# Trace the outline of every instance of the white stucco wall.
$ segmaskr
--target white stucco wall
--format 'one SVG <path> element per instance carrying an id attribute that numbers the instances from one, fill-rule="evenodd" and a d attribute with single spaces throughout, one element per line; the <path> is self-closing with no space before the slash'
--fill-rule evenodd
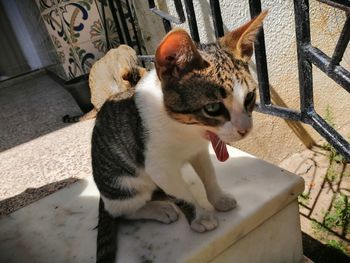
<path id="1" fill-rule="evenodd" d="M 292 0 L 264 0 L 262 4 L 262 9 L 267 9 L 269 13 L 264 24 L 270 84 L 273 86 L 272 99 L 277 104 L 299 110 L 298 78 L 294 20 L 294 8 Z M 276 117 L 255 113 L 255 128 L 250 137 L 234 145 L 267 160 L 278 163 L 289 155 L 303 148 L 313 140 L 318 141 L 321 137 L 307 125 L 286 121 Z M 315 108 L 320 115 L 324 116 L 327 107 L 331 108 L 337 128 L 341 127 L 350 122 L 350 95 L 338 85 L 314 66 L 314 90 Z M 312 43 L 331 57 L 345 19 L 345 13 L 314 0 L 310 0 L 310 11 L 312 34 Z M 157 45 L 164 35 L 163 27 L 160 19 L 156 16 L 149 13 L 146 1 L 135 1 L 142 32 L 149 52 L 154 53 Z M 249 12 L 248 1 L 236 0 L 220 0 L 224 28 L 226 32 L 249 20 L 250 16 Z M 201 42 L 211 42 L 215 40 L 211 14 L 208 0 L 193 0 Z M 160 9 L 176 16 L 175 8 L 172 0 L 157 0 Z M 348 47 L 341 64 L 350 70 L 350 52 Z M 180 26 L 187 29 L 187 23 Z"/>

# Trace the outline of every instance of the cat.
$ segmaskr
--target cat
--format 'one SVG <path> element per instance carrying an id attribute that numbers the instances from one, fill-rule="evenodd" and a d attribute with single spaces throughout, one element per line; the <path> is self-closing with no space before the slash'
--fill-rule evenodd
<path id="1" fill-rule="evenodd" d="M 66 123 L 72 123 L 91 119 L 96 117 L 97 113 L 108 98 L 115 94 L 123 92 L 128 90 L 135 91 L 135 87 L 138 82 L 147 72 L 145 68 L 138 66 L 137 62 L 138 62 L 135 50 L 126 45 L 121 45 L 116 48 L 110 50 L 92 66 L 89 76 L 89 85 L 91 96 L 91 102 L 94 106 L 92 110 L 85 114 L 74 116 L 67 115 L 63 116 L 62 121 Z"/>
<path id="2" fill-rule="evenodd" d="M 101 262 L 114 262 L 116 255 L 117 221 L 123 219 L 149 219 L 168 224 L 177 220 L 179 216 L 179 209 L 183 212 L 192 230 L 196 232 L 204 232 L 213 230 L 219 225 L 213 211 L 206 210 L 199 205 L 186 185 L 180 171 L 184 163 L 190 163 L 203 183 L 208 200 L 217 211 L 228 211 L 235 208 L 237 203 L 234 197 L 224 192 L 218 184 L 208 151 L 208 145 L 210 141 L 219 161 L 225 161 L 229 158 L 226 144 L 245 138 L 252 128 L 252 112 L 255 105 L 257 84 L 250 73 L 248 65 L 253 52 L 253 43 L 267 13 L 263 11 L 260 15 L 211 44 L 195 44 L 186 31 L 179 29 L 172 30 L 164 38 L 156 50 L 155 59 L 155 69 L 151 70 L 137 85 L 135 94 L 119 94 L 109 99 L 102 107 L 97 116 L 92 137 L 92 159 L 93 177 L 100 194 L 96 261 Z M 162 195 L 169 198 L 156 198 Z"/>

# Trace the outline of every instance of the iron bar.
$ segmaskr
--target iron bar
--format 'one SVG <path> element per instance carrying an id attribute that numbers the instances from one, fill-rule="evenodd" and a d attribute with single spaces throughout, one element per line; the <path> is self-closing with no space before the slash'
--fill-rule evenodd
<path id="1" fill-rule="evenodd" d="M 259 86 L 260 102 L 264 105 L 270 105 L 271 103 L 269 83 L 267 64 L 266 53 L 264 34 L 263 27 L 258 34 L 254 45 L 255 49 L 255 56 L 257 71 L 257 75 Z M 261 4 L 260 0 L 249 0 L 249 5 L 251 17 L 255 17 L 261 13 Z"/>
<path id="2" fill-rule="evenodd" d="M 120 26 L 116 11 L 113 1 L 114 0 L 108 0 L 109 7 L 110 7 L 114 22 L 115 25 L 117 30 L 120 44 L 125 44 L 125 41 L 122 30 Z"/>
<path id="3" fill-rule="evenodd" d="M 154 57 L 156 56 L 152 55 L 139 55 L 137 56 L 141 61 L 148 62 L 154 62 Z"/>
<path id="4" fill-rule="evenodd" d="M 312 127 L 323 137 L 349 162 L 350 162 L 350 144 L 332 127 L 314 111 L 309 113 L 309 119 L 310 117 Z"/>
<path id="5" fill-rule="evenodd" d="M 348 15 L 347 13 L 347 18 L 344 24 L 341 34 L 339 38 L 334 52 L 330 63 L 332 67 L 334 65 L 339 65 L 339 64 L 341 61 L 344 53 L 346 49 L 350 39 L 350 12 Z"/>
<path id="6" fill-rule="evenodd" d="M 312 65 L 307 59 L 304 53 L 303 46 L 307 45 L 311 42 L 310 31 L 309 8 L 309 0 L 294 0 L 296 33 L 297 47 L 298 64 L 299 80 L 300 104 L 302 120 L 307 117 L 307 113 L 313 110 L 313 93 L 312 70 Z"/>
<path id="7" fill-rule="evenodd" d="M 102 14 L 103 24 L 105 36 L 106 42 L 106 51 L 110 50 L 110 44 L 109 40 L 107 24 L 107 20 L 105 14 L 105 9 L 104 5 L 106 4 L 105 0 L 101 0 L 101 4 Z"/>
<path id="8" fill-rule="evenodd" d="M 174 22 L 175 23 L 177 22 L 177 18 L 170 15 L 158 9 L 155 4 L 154 0 L 148 0 L 149 8 L 151 11 L 162 18 L 163 25 L 166 32 L 169 32 L 171 29 L 171 25 L 170 21 Z"/>
<path id="9" fill-rule="evenodd" d="M 180 24 L 182 23 L 181 20 L 156 8 L 151 8 L 150 10 L 157 15 L 169 22 L 175 23 L 176 24 Z"/>
<path id="10" fill-rule="evenodd" d="M 117 7 L 119 14 L 119 15 L 123 29 L 124 34 L 128 45 L 131 46 L 133 46 L 129 32 L 129 29 L 126 22 L 125 14 L 124 14 L 122 5 L 120 0 L 114 0 L 117 6 Z"/>
<path id="11" fill-rule="evenodd" d="M 210 0 L 210 7 L 213 19 L 213 22 L 215 33 L 216 38 L 219 38 L 223 36 L 224 34 L 223 23 L 221 13 L 220 3 L 219 0 Z"/>
<path id="12" fill-rule="evenodd" d="M 185 22 L 186 20 L 182 4 L 181 0 L 174 0 L 175 8 L 177 13 L 179 17 L 178 21 L 179 23 L 177 24 L 181 24 Z"/>
<path id="13" fill-rule="evenodd" d="M 154 2 L 153 0 L 149 0 L 149 7 L 152 12 L 164 19 L 170 22 L 177 24 L 183 24 L 181 23 L 185 22 L 185 18 L 182 6 L 181 0 L 174 0 L 175 8 L 179 17 L 180 18 L 178 18 L 160 10 L 156 7 Z"/>
<path id="14" fill-rule="evenodd" d="M 279 117 L 293 121 L 301 121 L 301 117 L 300 112 L 283 107 L 278 106 L 274 105 L 264 105 L 260 103 L 259 103 L 257 104 L 256 105 L 255 110 L 261 113 L 267 114 Z"/>
<path id="15" fill-rule="evenodd" d="M 179 18 L 177 18 L 158 9 L 158 7 L 157 9 L 153 0 L 149 0 L 149 7 L 151 11 L 162 18 L 164 27 L 166 32 L 169 32 L 171 29 L 171 22 L 177 24 L 181 24 L 185 22 L 186 21 L 183 9 L 181 0 L 174 0 L 175 8 Z"/>
<path id="16" fill-rule="evenodd" d="M 166 33 L 169 33 L 167 32 L 171 31 L 172 27 L 170 21 L 164 18 L 162 18 L 164 28 Z"/>
<path id="17" fill-rule="evenodd" d="M 350 11 L 350 1 L 348 0 L 318 0 L 318 1 L 326 4 L 333 7 L 341 9 L 345 11 Z"/>
<path id="18" fill-rule="evenodd" d="M 124 1 L 126 2 L 128 12 L 130 17 L 130 21 L 134 32 L 135 39 L 139 54 L 142 54 L 141 44 L 140 43 L 137 30 L 136 27 L 134 17 L 132 16 L 132 12 L 131 7 L 129 1 L 129 0 Z"/>
<path id="19" fill-rule="evenodd" d="M 198 43 L 200 42 L 200 38 L 199 36 L 196 18 L 194 9 L 193 2 L 192 0 L 185 0 L 185 6 L 188 23 L 190 30 L 191 35 L 193 40 Z"/>
<path id="20" fill-rule="evenodd" d="M 309 44 L 310 45 L 307 45 L 302 48 L 308 60 L 312 62 L 314 64 L 320 69 L 324 72 L 337 83 L 343 87 L 346 91 L 350 92 L 350 72 L 341 66 L 331 66 L 331 59 L 325 54 L 320 50 L 318 48 L 314 47 Z"/>

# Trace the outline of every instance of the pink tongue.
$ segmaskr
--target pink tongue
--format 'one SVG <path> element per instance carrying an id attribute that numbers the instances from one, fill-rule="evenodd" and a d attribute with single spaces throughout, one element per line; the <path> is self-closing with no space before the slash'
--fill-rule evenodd
<path id="1" fill-rule="evenodd" d="M 229 156 L 226 145 L 223 141 L 219 139 L 219 137 L 215 134 L 209 131 L 207 131 L 207 135 L 210 140 L 212 144 L 212 146 L 216 154 L 218 160 L 222 162 L 226 161 L 229 157 Z"/>

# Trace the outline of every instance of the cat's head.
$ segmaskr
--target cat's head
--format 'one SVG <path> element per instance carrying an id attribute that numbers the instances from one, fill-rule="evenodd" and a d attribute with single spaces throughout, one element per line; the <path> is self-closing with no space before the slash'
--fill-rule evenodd
<path id="1" fill-rule="evenodd" d="M 177 121 L 185 124 L 202 126 L 204 131 L 203 136 L 220 138 L 224 143 L 230 143 L 244 138 L 252 128 L 252 113 L 255 103 L 257 85 L 250 73 L 248 63 L 253 53 L 253 43 L 267 12 L 263 12 L 257 17 L 221 38 L 216 43 L 196 45 L 191 39 L 187 32 L 183 30 L 173 30 L 167 34 L 157 49 L 155 59 L 155 63 L 157 74 L 160 80 L 164 97 L 164 106 L 169 116 Z"/>

